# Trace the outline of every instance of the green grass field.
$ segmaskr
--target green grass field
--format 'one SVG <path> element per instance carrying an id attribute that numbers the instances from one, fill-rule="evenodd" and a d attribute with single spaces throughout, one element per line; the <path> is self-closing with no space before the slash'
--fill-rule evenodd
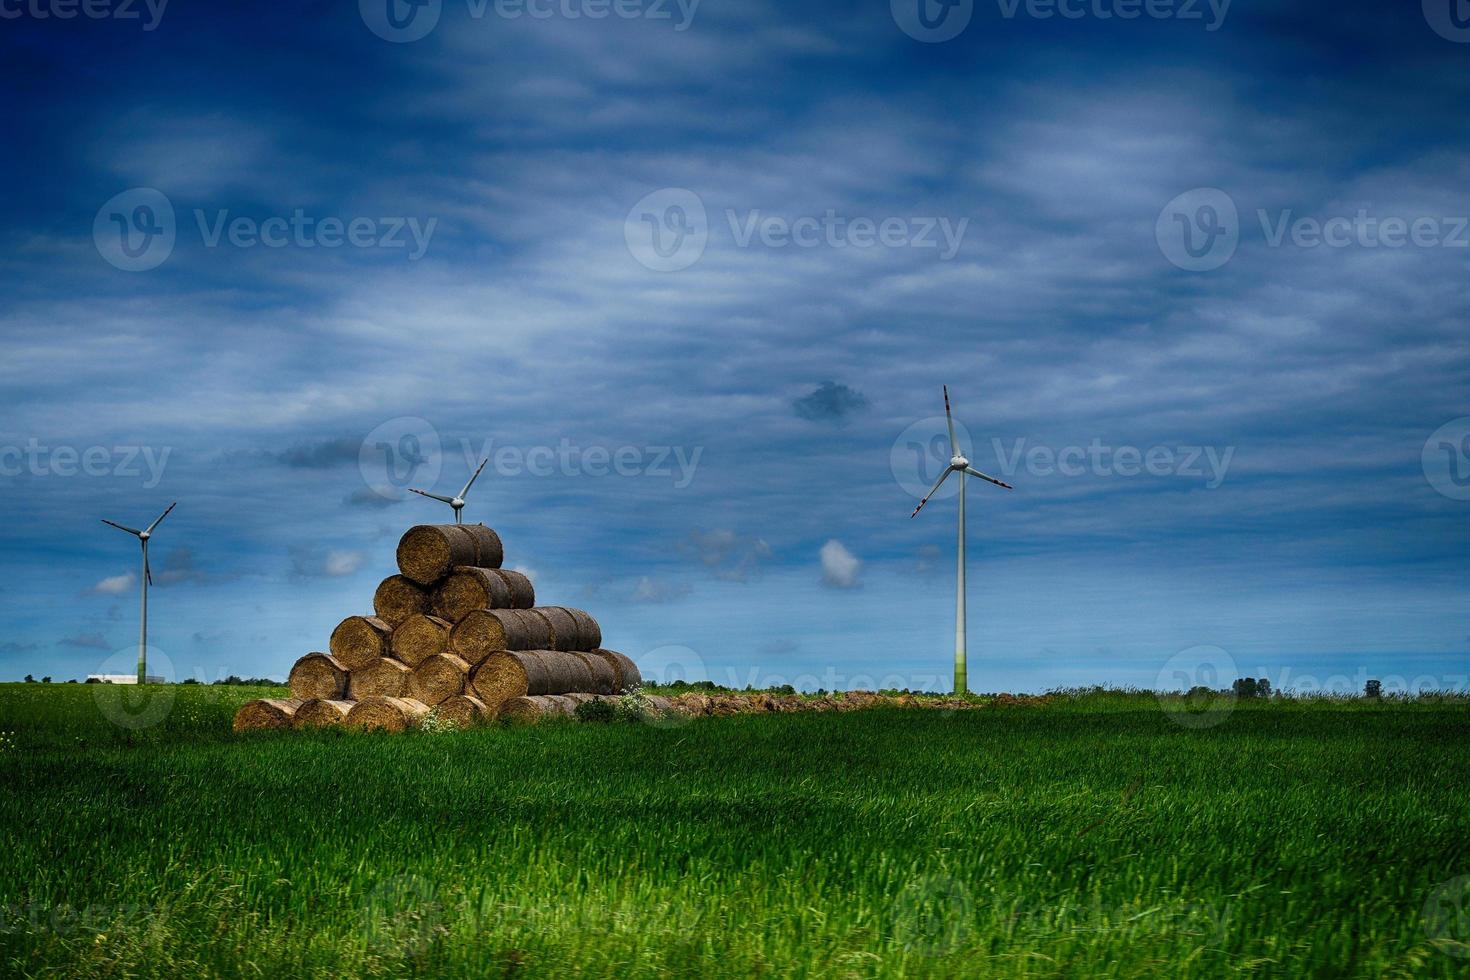
<path id="1" fill-rule="evenodd" d="M 230 733 L 231 714 L 259 689 L 191 687 L 152 690 L 174 701 L 136 729 L 115 723 L 140 709 L 95 701 L 137 694 L 78 685 L 1 685 L 0 690 L 0 820 L 6 843 L 0 886 L 0 971 L 6 975 L 167 976 L 189 975 L 778 976 L 1453 976 L 1470 972 L 1470 920 L 1424 913 L 1470 876 L 1470 707 L 1464 702 L 1243 702 L 1208 729 L 1176 725 L 1149 695 L 1097 695 L 961 712 L 901 710 L 702 719 L 677 727 L 562 725 L 425 734 Z"/>

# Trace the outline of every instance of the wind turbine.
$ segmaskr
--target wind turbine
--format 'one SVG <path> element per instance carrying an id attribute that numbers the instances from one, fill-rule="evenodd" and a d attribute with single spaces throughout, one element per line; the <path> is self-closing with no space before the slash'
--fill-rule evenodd
<path id="1" fill-rule="evenodd" d="M 449 504 L 453 509 L 456 524 L 462 524 L 462 510 L 466 503 L 465 497 L 485 466 L 488 461 L 488 456 L 481 463 L 460 493 L 451 498 L 442 496 L 418 489 L 410 488 L 410 491 Z"/>
<path id="2" fill-rule="evenodd" d="M 967 692 L 966 608 L 966 529 L 965 520 L 966 476 L 972 476 L 1007 490 L 1015 489 L 1010 485 L 974 469 L 963 455 L 957 443 L 946 384 L 944 391 L 946 418 L 952 455 L 948 466 L 921 500 L 910 517 L 915 516 L 952 473 L 959 473 L 956 616 L 955 637 L 954 686 L 956 695 Z"/>
<path id="3" fill-rule="evenodd" d="M 146 683 L 146 652 L 148 596 L 148 588 L 151 583 L 151 571 L 148 558 L 148 542 L 155 529 L 177 504 L 176 500 L 153 522 L 144 530 L 139 530 L 104 519 L 104 523 L 134 535 L 140 539 L 142 555 L 141 605 L 139 651 L 137 667 L 137 683 L 141 685 Z"/>

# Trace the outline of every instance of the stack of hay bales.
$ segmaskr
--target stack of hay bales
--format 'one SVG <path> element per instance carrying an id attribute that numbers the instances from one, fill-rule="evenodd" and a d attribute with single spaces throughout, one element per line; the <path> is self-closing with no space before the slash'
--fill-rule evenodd
<path id="1" fill-rule="evenodd" d="M 312 652 L 298 660 L 289 674 L 291 698 L 253 701 L 241 707 L 234 720 L 235 730 L 341 725 L 399 731 L 420 725 L 432 713 L 463 728 L 497 718 L 509 702 L 527 698 L 608 696 L 634 690 L 642 683 L 637 666 L 626 655 L 602 648 L 601 626 L 584 610 L 558 606 L 537 606 L 533 583 L 521 573 L 501 567 L 504 556 L 501 540 L 493 528 L 477 525 L 417 525 L 402 536 L 397 549 L 398 574 L 385 578 L 374 593 L 373 614 L 348 616 L 332 631 L 327 652 Z M 577 702 L 558 701 L 557 710 Z"/>

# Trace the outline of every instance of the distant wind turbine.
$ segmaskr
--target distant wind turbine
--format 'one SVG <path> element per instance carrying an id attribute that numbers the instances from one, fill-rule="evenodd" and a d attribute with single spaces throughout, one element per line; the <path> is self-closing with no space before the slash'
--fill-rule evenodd
<path id="1" fill-rule="evenodd" d="M 151 572 L 148 556 L 148 543 L 155 529 L 177 504 L 176 500 L 153 522 L 144 530 L 139 530 L 104 519 L 104 523 L 134 535 L 140 540 L 142 556 L 141 604 L 139 650 L 137 668 L 137 683 L 141 685 L 146 683 L 146 660 L 148 597 L 148 588 L 151 583 Z"/>
<path id="2" fill-rule="evenodd" d="M 956 616 L 955 639 L 954 688 L 956 695 L 967 692 L 966 609 L 966 527 L 965 522 L 966 476 L 973 476 L 1007 490 L 1015 488 L 971 467 L 968 459 L 963 456 L 957 442 L 946 384 L 944 391 L 946 418 L 952 455 L 949 465 L 921 500 L 910 517 L 915 516 L 952 473 L 959 473 Z"/>
<path id="3" fill-rule="evenodd" d="M 442 496 L 419 489 L 409 488 L 412 492 L 449 504 L 453 509 L 456 524 L 462 524 L 462 510 L 466 503 L 465 498 L 471 487 L 488 461 L 488 456 L 481 463 L 460 493 L 451 498 Z"/>

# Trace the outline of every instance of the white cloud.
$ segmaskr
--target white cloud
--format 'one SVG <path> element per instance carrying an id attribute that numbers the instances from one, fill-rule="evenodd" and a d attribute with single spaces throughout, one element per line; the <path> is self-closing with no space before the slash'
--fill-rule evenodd
<path id="1" fill-rule="evenodd" d="M 862 562 L 840 542 L 834 539 L 821 546 L 820 555 L 824 583 L 835 588 L 851 589 L 858 586 L 858 577 Z"/>
<path id="2" fill-rule="evenodd" d="M 134 586 L 136 579 L 134 573 L 130 572 L 120 575 L 106 577 L 97 582 L 89 591 L 93 594 L 117 596 L 127 592 Z"/>
<path id="3" fill-rule="evenodd" d="M 357 571 L 364 565 L 366 557 L 361 551 L 335 550 L 327 553 L 323 568 L 324 573 L 330 577 L 339 577 L 349 575 Z"/>

